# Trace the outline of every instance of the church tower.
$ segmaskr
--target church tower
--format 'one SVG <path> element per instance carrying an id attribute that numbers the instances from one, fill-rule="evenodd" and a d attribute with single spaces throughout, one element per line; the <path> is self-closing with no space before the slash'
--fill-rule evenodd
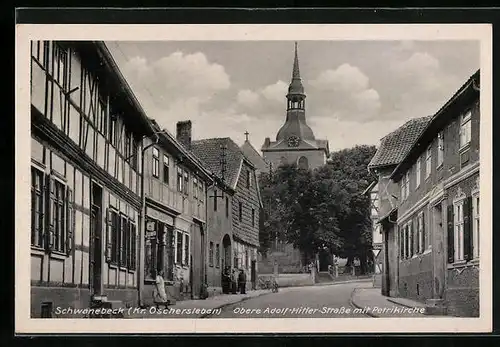
<path id="1" fill-rule="evenodd" d="M 320 140 L 316 139 L 312 130 L 306 122 L 306 96 L 300 73 L 297 42 L 295 42 L 295 52 L 292 71 L 292 76 L 286 97 L 286 115 L 285 122 L 276 135 L 276 141 L 272 142 L 267 137 L 262 148 L 263 157 L 275 168 L 284 164 L 296 164 L 302 168 L 309 168 L 313 169 L 325 164 L 329 151 L 327 140 Z"/>

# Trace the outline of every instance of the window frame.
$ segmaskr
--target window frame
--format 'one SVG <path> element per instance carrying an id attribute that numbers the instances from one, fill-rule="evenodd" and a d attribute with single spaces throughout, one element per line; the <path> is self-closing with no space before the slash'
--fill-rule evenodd
<path id="1" fill-rule="evenodd" d="M 444 132 L 442 131 L 438 133 L 437 153 L 437 168 L 441 168 L 443 166 L 444 162 Z"/>
<path id="2" fill-rule="evenodd" d="M 68 187 L 66 182 L 61 179 L 58 176 L 50 174 L 49 179 L 53 180 L 54 184 L 53 190 L 56 190 L 56 186 L 60 184 L 62 191 L 62 202 L 60 202 L 58 198 L 57 201 L 53 201 L 53 199 L 50 199 L 50 219 L 54 218 L 54 204 L 57 203 L 59 209 L 61 209 L 62 219 L 58 224 L 63 227 L 58 236 L 58 230 L 56 230 L 56 222 L 54 222 L 54 230 L 53 237 L 54 239 L 51 251 L 57 253 L 62 254 L 66 253 L 67 249 L 66 241 L 67 233 L 67 207 L 68 202 L 66 198 L 66 194 Z M 61 249 L 57 248 L 55 243 L 61 243 L 56 241 L 62 238 L 63 240 Z M 47 193 L 51 196 L 51 191 Z M 50 232 L 49 235 L 50 238 Z"/>
<path id="3" fill-rule="evenodd" d="M 467 196 L 464 195 L 457 198 L 453 201 L 453 216 L 454 248 L 454 263 L 465 262 L 464 241 L 465 241 L 464 232 L 465 225 L 464 220 L 464 203 Z"/>
<path id="4" fill-rule="evenodd" d="M 182 168 L 178 166 L 177 169 L 177 176 L 176 174 L 177 179 L 176 181 L 177 187 L 177 191 L 182 193 L 183 191 L 183 187 L 184 183 L 183 178 L 183 172 Z"/>
<path id="5" fill-rule="evenodd" d="M 415 167 L 415 173 L 416 179 L 415 190 L 416 190 L 420 187 L 421 181 L 421 157 L 420 155 L 416 162 Z"/>
<path id="6" fill-rule="evenodd" d="M 155 178 L 159 178 L 159 160 L 160 162 L 159 150 L 157 147 L 153 147 L 152 150 L 152 176 Z"/>
<path id="7" fill-rule="evenodd" d="M 472 259 L 479 259 L 480 255 L 480 198 L 479 189 L 475 188 L 471 193 L 472 199 L 472 239 L 473 239 L 472 243 L 473 247 L 472 252 Z"/>
<path id="8" fill-rule="evenodd" d="M 432 168 L 432 147 L 433 146 L 429 145 L 426 150 L 426 170 L 425 179 L 427 179 L 431 176 Z"/>
<path id="9" fill-rule="evenodd" d="M 423 211 L 422 211 L 418 213 L 417 218 L 417 237 L 418 243 L 417 241 L 418 247 L 418 254 L 422 254 L 425 250 L 425 241 L 424 228 L 424 224 Z"/>
<path id="10" fill-rule="evenodd" d="M 472 134 L 471 132 L 472 118 L 472 109 L 469 109 L 462 113 L 460 120 L 459 141 L 459 149 L 460 151 L 470 146 Z M 468 134 L 467 142 L 463 143 L 462 142 L 462 141 L 464 134 Z"/>
<path id="11" fill-rule="evenodd" d="M 209 254 L 208 265 L 211 267 L 215 266 L 214 265 L 214 245 L 213 241 L 210 241 L 209 244 Z"/>
<path id="12" fill-rule="evenodd" d="M 218 242 L 215 246 L 215 266 L 216 268 L 220 268 L 220 245 Z"/>
<path id="13" fill-rule="evenodd" d="M 170 159 L 168 155 L 164 154 L 163 155 L 163 183 L 167 185 L 170 185 Z"/>
<path id="14" fill-rule="evenodd" d="M 43 249 L 46 243 L 45 240 L 45 226 L 46 216 L 45 214 L 46 210 L 45 206 L 46 198 L 46 176 L 44 170 L 41 169 L 35 166 L 31 165 L 31 195 L 32 199 L 31 212 L 31 218 L 32 222 L 31 227 L 31 246 L 39 249 Z M 40 187 L 39 191 L 33 184 L 34 184 L 33 180 L 35 174 L 40 180 Z M 40 201 L 39 211 L 35 211 L 33 204 L 34 198 L 35 200 L 39 199 Z M 33 223 L 38 220 L 38 223 Z M 38 225 L 38 231 L 36 226 L 36 225 Z"/>

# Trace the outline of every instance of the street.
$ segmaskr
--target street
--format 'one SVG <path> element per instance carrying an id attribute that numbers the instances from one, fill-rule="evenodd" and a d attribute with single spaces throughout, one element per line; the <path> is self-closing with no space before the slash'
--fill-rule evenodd
<path id="1" fill-rule="evenodd" d="M 211 316 L 206 318 L 306 318 L 314 317 L 319 318 L 357 317 L 366 318 L 369 316 L 356 310 L 350 303 L 351 294 L 355 288 L 360 288 L 368 286 L 366 282 L 355 282 L 335 285 L 281 288 L 279 292 L 264 295 L 224 307 L 220 315 Z"/>

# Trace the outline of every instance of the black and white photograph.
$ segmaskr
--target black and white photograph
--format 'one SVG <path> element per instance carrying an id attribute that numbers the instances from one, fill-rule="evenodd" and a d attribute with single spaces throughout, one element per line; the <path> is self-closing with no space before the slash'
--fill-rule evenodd
<path id="1" fill-rule="evenodd" d="M 369 25 L 178 26 L 122 27 L 28 25 L 17 27 L 16 174 L 18 182 L 16 204 L 16 317 L 26 331 L 75 332 L 367 332 L 488 331 L 491 327 L 491 70 L 491 28 L 485 25 Z"/>

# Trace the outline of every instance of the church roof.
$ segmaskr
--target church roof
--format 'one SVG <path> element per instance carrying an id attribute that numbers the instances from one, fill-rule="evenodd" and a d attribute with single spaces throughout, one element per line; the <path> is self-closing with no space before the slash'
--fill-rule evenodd
<path id="1" fill-rule="evenodd" d="M 192 141 L 192 151 L 207 167 L 211 171 L 218 177 L 221 178 L 222 174 L 220 159 L 221 161 L 222 146 L 226 146 L 226 160 L 225 183 L 235 189 L 242 160 L 246 159 L 248 161 L 241 149 L 231 138 L 227 137 L 224 138 L 212 138 Z"/>
<path id="2" fill-rule="evenodd" d="M 241 147 L 242 152 L 244 153 L 246 157 L 250 160 L 255 167 L 262 172 L 270 170 L 269 169 L 269 165 L 259 153 L 252 145 L 247 139 Z"/>
<path id="3" fill-rule="evenodd" d="M 427 125 L 431 118 L 430 117 L 413 118 L 402 125 L 402 126 L 382 138 L 380 146 L 368 166 L 369 169 L 380 167 L 395 165 L 399 164 L 413 145 Z"/>

